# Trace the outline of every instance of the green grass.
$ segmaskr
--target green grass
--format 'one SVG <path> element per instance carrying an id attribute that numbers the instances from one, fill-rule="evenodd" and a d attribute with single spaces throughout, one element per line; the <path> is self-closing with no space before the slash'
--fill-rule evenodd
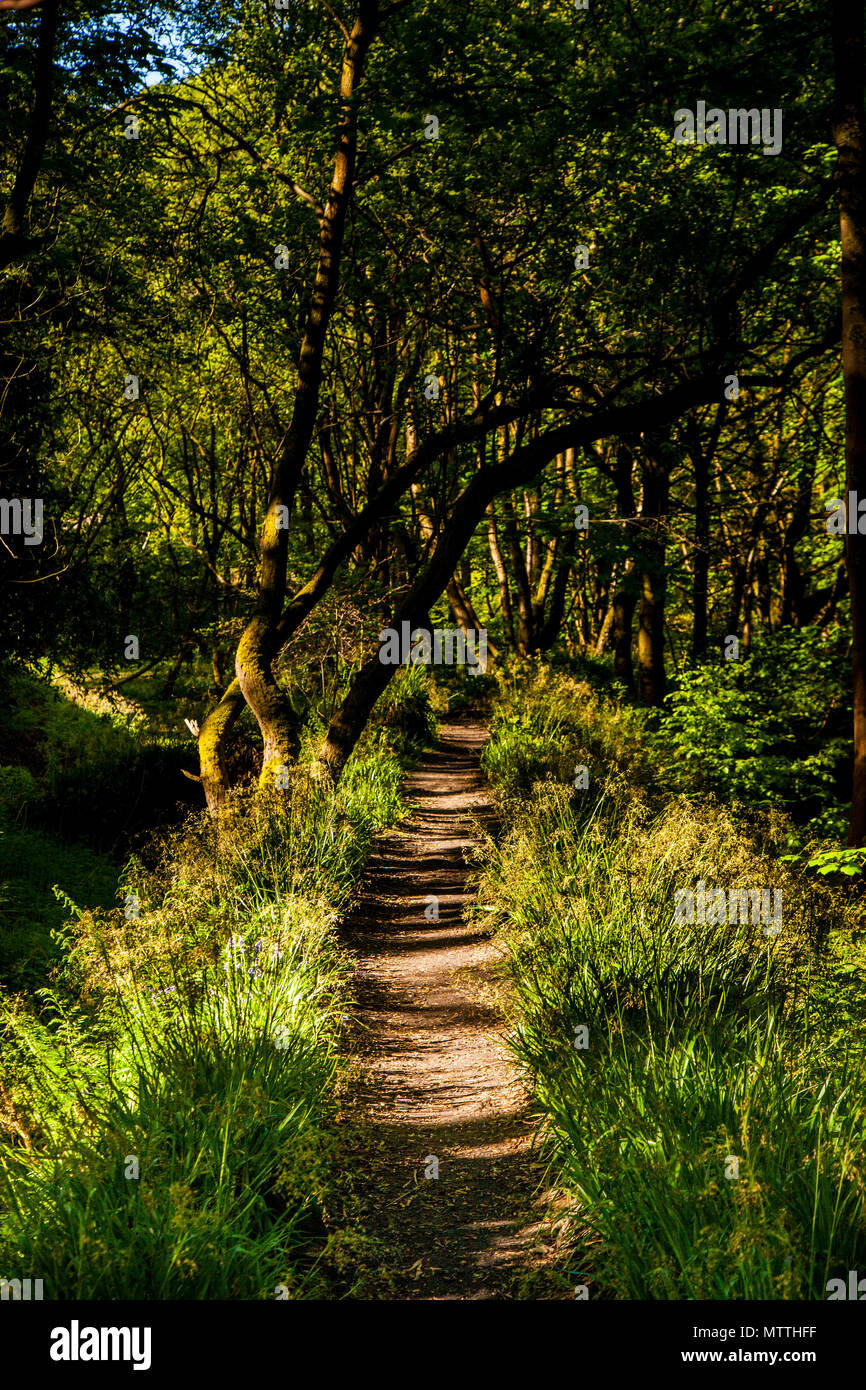
<path id="1" fill-rule="evenodd" d="M 362 739 L 335 795 L 299 764 L 285 807 L 248 792 L 236 794 L 218 826 L 202 813 L 160 836 L 143 859 L 131 858 L 119 879 L 124 906 L 98 906 L 99 895 L 49 857 L 44 872 L 85 893 L 53 931 L 58 960 L 50 984 L 27 997 L 0 999 L 3 1078 L 0 1093 L 0 1269 L 43 1279 L 46 1298 L 273 1298 L 279 1288 L 293 1298 L 319 1297 L 330 1287 L 331 1209 L 335 1201 L 334 1121 L 342 1072 L 341 1037 L 350 995 L 351 967 L 336 935 L 338 916 L 352 895 L 375 832 L 399 816 L 404 750 L 398 732 L 373 728 Z"/>
<path id="2" fill-rule="evenodd" d="M 579 1258 L 595 1295 L 629 1299 L 823 1298 L 827 1281 L 866 1264 L 866 1208 L 862 1164 L 866 1117 L 862 1078 L 866 1056 L 866 976 L 862 946 L 843 898 L 764 854 L 722 806 L 665 797 L 656 786 L 631 718 L 574 681 L 542 671 L 505 689 L 486 763 L 503 796 L 509 832 L 498 847 L 489 844 L 481 891 L 485 920 L 498 927 L 513 987 L 513 1048 L 534 1091 L 554 1175 L 572 1196 L 575 1228 L 590 1231 Z M 772 939 L 752 924 L 690 925 L 674 921 L 674 892 L 700 881 L 724 887 L 769 886 L 783 891 L 783 931 Z M 568 779 L 575 761 L 592 765 L 592 790 L 576 791 Z M 635 795 L 623 778 L 623 766 L 636 768 L 649 793 Z"/>
<path id="3" fill-rule="evenodd" d="M 106 908 L 116 905 L 120 858 L 110 853 L 127 827 L 130 831 L 154 820 L 156 810 L 168 811 L 178 785 L 187 786 L 179 771 L 180 746 L 154 742 L 135 707 L 125 704 L 117 710 L 100 697 L 71 697 L 74 688 L 55 675 L 57 686 L 31 672 L 7 671 L 0 700 L 0 828 L 0 985 L 11 991 L 34 991 L 60 959 L 54 934 L 69 914 L 55 886 L 78 904 Z"/>
<path id="4" fill-rule="evenodd" d="M 15 1048 L 21 1074 L 28 1077 L 14 1117 L 30 1147 L 8 1142 L 3 1151 L 2 1186 L 7 1213 L 0 1224 L 0 1242 L 5 1268 L 39 1270 L 49 1298 L 266 1298 L 282 1283 L 297 1297 L 316 1285 L 309 1237 L 319 1231 L 327 1170 L 327 1092 L 336 1067 L 335 1044 L 341 1015 L 339 957 L 325 934 L 311 949 L 311 913 L 303 929 L 233 937 L 221 963 L 190 973 L 173 957 L 176 986 L 148 992 L 133 972 L 114 1010 L 116 1033 L 100 1047 L 86 1021 L 58 1000 L 50 1026 L 13 1016 L 7 1019 L 8 1045 Z"/>

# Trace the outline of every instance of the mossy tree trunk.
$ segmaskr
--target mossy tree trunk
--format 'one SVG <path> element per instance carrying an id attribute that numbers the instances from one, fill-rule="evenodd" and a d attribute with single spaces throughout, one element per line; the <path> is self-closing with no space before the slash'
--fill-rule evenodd
<path id="1" fill-rule="evenodd" d="M 382 516 L 387 515 L 419 474 L 451 447 L 475 441 L 520 413 L 520 404 L 497 404 L 489 397 L 480 403 L 466 420 L 430 435 L 413 449 L 404 463 L 380 489 L 377 494 L 322 555 L 310 579 L 289 601 L 275 629 L 274 638 L 277 650 L 287 642 L 330 587 L 340 567 L 352 554 Z M 214 815 L 224 802 L 230 788 L 226 769 L 225 740 L 245 705 L 245 697 L 237 676 L 229 685 L 219 703 L 205 719 L 199 734 L 200 775 L 208 806 Z"/>
<path id="2" fill-rule="evenodd" d="M 319 255 L 314 289 L 301 346 L 292 414 L 285 443 L 273 474 L 260 543 L 260 574 L 256 607 L 237 647 L 235 670 L 240 689 L 259 725 L 264 743 L 261 786 L 273 787 L 282 767 L 296 758 L 300 743 L 297 718 L 290 701 L 277 681 L 273 666 L 281 644 L 277 632 L 286 592 L 289 528 L 297 490 L 315 428 L 327 331 L 337 292 L 347 213 L 352 192 L 357 150 L 357 92 L 362 79 L 365 60 L 379 24 L 378 0 L 362 0 L 345 44 L 340 75 L 340 111 L 335 162 L 330 191 L 320 225 Z"/>

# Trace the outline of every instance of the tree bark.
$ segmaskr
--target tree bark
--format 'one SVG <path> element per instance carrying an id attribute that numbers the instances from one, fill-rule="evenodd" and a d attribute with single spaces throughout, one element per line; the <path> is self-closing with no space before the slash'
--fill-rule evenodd
<path id="1" fill-rule="evenodd" d="M 210 712 L 200 729 L 198 740 L 200 767 L 200 778 L 208 809 L 212 815 L 217 815 L 223 806 L 230 791 L 230 786 L 225 757 L 225 743 L 228 733 L 245 707 L 245 702 L 239 681 L 236 677 L 229 685 L 216 707 Z"/>
<path id="2" fill-rule="evenodd" d="M 707 654 L 708 626 L 710 511 L 709 461 L 708 453 L 703 444 L 697 422 L 692 421 L 687 433 L 695 480 L 695 514 L 693 560 L 694 567 L 692 587 L 692 631 L 691 656 L 693 661 L 699 661 Z"/>
<path id="3" fill-rule="evenodd" d="M 615 677 L 632 693 L 635 688 L 632 649 L 632 632 L 634 613 L 637 604 L 636 567 L 632 559 L 628 557 L 619 583 L 612 597 L 613 616 L 612 629 Z M 631 447 L 623 442 L 616 448 L 614 477 L 619 517 L 633 528 L 637 509 L 632 478 L 634 458 Z"/>
<path id="4" fill-rule="evenodd" d="M 260 574 L 256 607 L 237 647 L 235 667 L 240 688 L 258 723 L 265 743 L 260 785 L 271 788 L 281 767 L 296 758 L 300 745 L 298 722 L 290 701 L 279 685 L 272 669 L 279 647 L 276 631 L 285 597 L 289 530 L 281 509 L 291 518 L 296 493 L 315 428 L 327 330 L 336 297 L 347 214 L 352 192 L 357 149 L 357 94 L 367 54 L 379 24 L 378 0 L 360 0 L 359 10 L 345 46 L 340 75 L 340 114 L 337 151 L 329 197 L 321 222 L 318 265 L 312 299 L 301 346 L 292 415 L 283 450 L 273 475 L 260 542 Z"/>
<path id="5" fill-rule="evenodd" d="M 806 464 L 798 480 L 797 494 L 789 523 L 784 532 L 782 556 L 782 591 L 780 609 L 780 626 L 799 626 L 803 620 L 803 610 L 806 588 L 804 577 L 796 557 L 796 545 L 807 533 L 810 521 L 815 473 L 815 459 Z"/>
<path id="6" fill-rule="evenodd" d="M 455 622 L 465 633 L 471 630 L 478 631 L 482 626 L 471 600 L 463 585 L 455 573 L 449 581 L 446 587 L 446 594 Z M 488 642 L 488 650 L 491 650 Z"/>
<path id="7" fill-rule="evenodd" d="M 604 655 L 610 642 L 614 620 L 614 597 L 616 590 L 618 567 L 615 563 L 609 581 L 607 607 L 604 618 L 601 624 L 595 648 L 595 655 L 598 659 Z"/>
<path id="8" fill-rule="evenodd" d="M 49 131 L 53 96 L 53 77 L 54 55 L 59 24 L 59 0 L 44 0 L 37 45 L 32 113 L 24 151 L 4 214 L 0 234 L 0 271 L 42 245 L 41 239 L 32 240 L 27 237 L 24 226 L 27 209 L 43 159 Z M 24 9 L 25 5 L 18 4 L 4 8 Z"/>
<path id="9" fill-rule="evenodd" d="M 842 261 L 842 364 L 845 398 L 845 421 L 846 491 L 856 493 L 858 500 L 866 496 L 866 172 L 863 161 L 864 129 L 864 0 L 831 0 L 835 90 L 833 137 L 836 148 Z M 854 739 L 852 801 L 848 835 L 849 846 L 862 846 L 866 840 L 866 539 L 857 532 L 846 535 L 846 558 L 851 606 Z"/>
<path id="10" fill-rule="evenodd" d="M 551 588 L 545 596 L 546 616 L 538 615 L 539 625 L 537 635 L 537 650 L 542 653 L 548 651 L 558 637 L 564 620 L 568 585 L 572 573 L 576 540 L 576 534 L 573 527 L 567 535 Z"/>
<path id="11" fill-rule="evenodd" d="M 635 566 L 633 560 L 627 560 L 623 581 L 614 594 L 613 605 L 612 633 L 614 657 L 614 675 L 629 691 L 633 691 L 635 687 L 632 650 L 632 632 L 634 613 L 637 602 L 637 594 L 632 586 Z"/>
<path id="12" fill-rule="evenodd" d="M 512 499 L 507 496 L 503 498 L 504 528 L 515 584 L 517 603 L 517 651 L 520 656 L 526 656 L 536 651 L 536 638 L 531 588 L 524 551 L 520 544 L 515 511 Z"/>
<path id="13" fill-rule="evenodd" d="M 662 528 L 667 512 L 669 485 L 668 463 L 660 451 L 642 463 L 643 491 L 641 510 L 640 607 L 639 611 L 637 688 L 639 698 L 644 704 L 661 705 L 666 691 L 666 677 L 664 655 L 664 617 L 667 581 L 665 559 L 666 548 Z"/>
<path id="14" fill-rule="evenodd" d="M 693 625 L 691 649 L 692 660 L 699 661 L 706 655 L 708 643 L 708 618 L 711 520 L 710 483 L 712 466 L 727 411 L 727 403 L 723 401 L 718 405 L 708 441 L 704 443 L 697 420 L 693 416 L 686 426 L 686 437 L 695 472 L 695 508 L 693 602 Z"/>
<path id="15" fill-rule="evenodd" d="M 638 696 L 642 703 L 656 706 L 662 703 L 666 690 L 666 676 L 664 658 L 664 609 L 666 594 L 666 577 L 662 560 L 650 568 L 645 562 L 641 582 L 638 635 L 638 677 L 637 682 Z M 658 556 L 659 547 L 653 545 L 653 557 Z"/>
<path id="16" fill-rule="evenodd" d="M 488 540 L 490 553 L 496 575 L 505 637 L 510 647 L 515 648 L 515 638 L 510 591 L 507 572 L 502 555 L 498 537 L 494 510 L 492 504 L 488 511 Z"/>

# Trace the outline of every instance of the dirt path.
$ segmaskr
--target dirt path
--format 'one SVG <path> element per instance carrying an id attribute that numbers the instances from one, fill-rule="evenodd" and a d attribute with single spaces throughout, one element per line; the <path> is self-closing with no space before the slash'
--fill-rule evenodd
<path id="1" fill-rule="evenodd" d="M 463 919 L 473 818 L 492 824 L 493 809 L 478 763 L 487 732 L 478 724 L 451 722 L 442 730 L 440 745 L 406 781 L 405 798 L 415 809 L 399 830 L 382 834 L 366 870 L 364 893 L 355 913 L 345 923 L 346 941 L 358 954 L 360 969 L 358 1020 L 364 1073 L 357 1096 L 363 1151 L 357 1155 L 354 1179 L 362 1229 L 370 1244 L 362 1296 L 399 1299 L 564 1298 L 574 1295 L 554 1268 L 551 1232 L 537 1195 L 543 1171 L 531 1152 L 531 1125 L 516 1071 L 501 1041 L 504 1029 L 490 972 L 497 955 L 485 932 L 472 929 Z M 432 919 L 431 894 L 438 899 L 438 920 Z"/>

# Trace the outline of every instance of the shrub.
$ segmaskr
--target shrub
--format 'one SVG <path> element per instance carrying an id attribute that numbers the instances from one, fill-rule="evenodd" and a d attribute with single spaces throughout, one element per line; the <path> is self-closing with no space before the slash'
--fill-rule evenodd
<path id="1" fill-rule="evenodd" d="M 427 668 L 418 664 L 401 668 L 392 680 L 383 697 L 380 719 L 386 728 L 398 731 L 411 750 L 421 750 L 436 734 L 436 721 L 431 705 L 431 681 Z"/>
<path id="2" fill-rule="evenodd" d="M 760 635 L 749 657 L 703 665 L 686 670 L 671 696 L 654 745 L 663 775 L 678 789 L 700 792 L 711 789 L 731 802 L 780 807 L 812 825 L 812 831 L 841 834 L 846 819 L 848 794 L 844 782 L 849 761 L 850 699 L 840 681 L 844 666 L 838 631 L 826 637 L 813 628 Z"/>

